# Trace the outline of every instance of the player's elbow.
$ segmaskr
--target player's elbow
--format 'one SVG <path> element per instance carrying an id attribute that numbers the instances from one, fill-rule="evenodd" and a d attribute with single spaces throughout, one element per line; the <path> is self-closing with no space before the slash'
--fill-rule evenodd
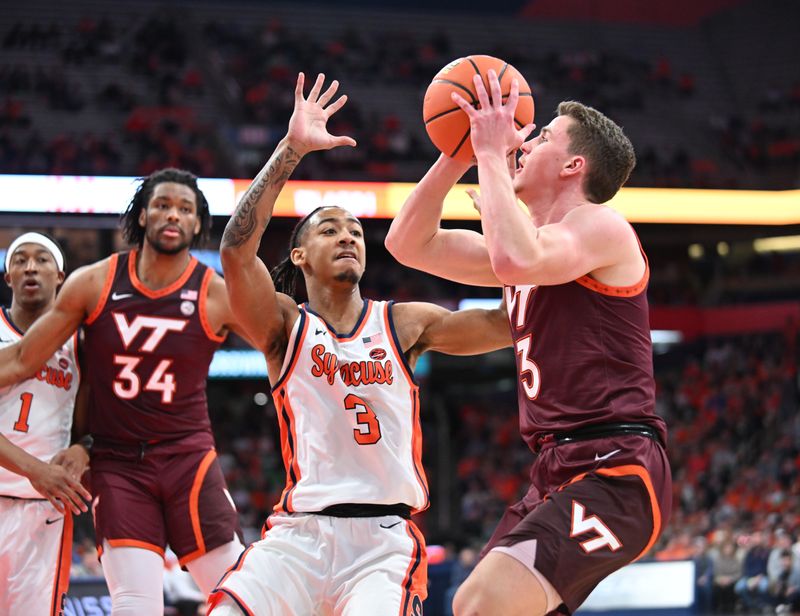
<path id="1" fill-rule="evenodd" d="M 489 255 L 493 272 L 499 281 L 504 285 L 508 285 L 531 284 L 531 270 L 528 263 L 505 253 Z"/>
<path id="2" fill-rule="evenodd" d="M 236 269 L 241 268 L 243 261 L 244 263 L 245 256 L 241 246 L 230 245 L 223 242 L 220 247 L 220 259 L 223 271 L 227 273 Z"/>
<path id="3" fill-rule="evenodd" d="M 388 252 L 400 263 L 404 265 L 409 265 L 410 251 L 407 250 L 407 245 L 400 232 L 397 231 L 393 225 L 389 230 L 384 241 L 384 245 Z"/>

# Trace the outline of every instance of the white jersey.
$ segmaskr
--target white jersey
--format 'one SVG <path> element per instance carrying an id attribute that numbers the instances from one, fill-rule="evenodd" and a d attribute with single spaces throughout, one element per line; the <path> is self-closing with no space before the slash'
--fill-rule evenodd
<path id="1" fill-rule="evenodd" d="M 353 331 L 346 335 L 339 335 L 305 305 L 300 307 L 300 315 L 293 328 L 280 378 L 272 390 L 277 409 L 287 483 L 275 511 L 316 512 L 335 504 L 408 505 L 414 512 L 427 508 L 429 500 L 427 482 L 421 463 L 422 446 L 419 413 L 419 391 L 396 337 L 391 314 L 392 303 L 365 300 L 362 313 Z"/>
<path id="2" fill-rule="evenodd" d="M 80 372 L 76 350 L 77 344 L 77 335 L 73 335 L 31 378 L 11 386 L 0 389 L 0 432 L 13 443 L 40 460 L 48 461 L 59 451 L 69 445 L 75 399 L 80 379 Z M 0 496 L 11 496 L 21 498 L 43 498 L 25 478 L 0 466 Z M 22 339 L 22 334 L 11 321 L 8 313 L 4 307 L 0 312 L 0 348 Z"/>

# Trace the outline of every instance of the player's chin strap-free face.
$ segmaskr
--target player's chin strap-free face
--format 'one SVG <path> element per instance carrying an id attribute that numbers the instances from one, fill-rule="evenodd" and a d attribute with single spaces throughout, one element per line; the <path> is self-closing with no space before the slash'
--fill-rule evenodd
<path id="1" fill-rule="evenodd" d="M 63 273 L 65 264 L 64 255 L 55 242 L 46 236 L 42 234 L 34 232 L 28 232 L 16 238 L 11 244 L 6 252 L 5 261 L 5 271 L 8 273 L 12 256 L 19 246 L 29 243 L 38 245 L 50 252 L 58 267 L 59 271 Z"/>

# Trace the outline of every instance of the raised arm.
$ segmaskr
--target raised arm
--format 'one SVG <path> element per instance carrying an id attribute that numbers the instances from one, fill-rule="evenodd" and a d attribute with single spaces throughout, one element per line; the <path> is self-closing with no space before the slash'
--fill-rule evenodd
<path id="1" fill-rule="evenodd" d="M 445 196 L 470 167 L 442 154 L 415 188 L 392 223 L 385 240 L 386 249 L 402 264 L 444 278 L 458 282 L 478 286 L 502 286 L 492 270 L 485 241 L 481 234 L 465 229 L 441 229 L 440 224 Z"/>
<path id="2" fill-rule="evenodd" d="M 347 97 L 343 95 L 329 105 L 339 85 L 336 80 L 323 92 L 324 75 L 319 75 L 307 98 L 303 97 L 304 75 L 300 72 L 296 85 L 294 110 L 290 120 L 287 135 L 281 140 L 270 158 L 243 196 L 225 230 L 220 250 L 226 285 L 232 311 L 247 338 L 259 349 L 271 356 L 275 341 L 285 339 L 286 325 L 290 312 L 298 310 L 289 297 L 277 294 L 267 268 L 257 255 L 262 236 L 271 218 L 276 200 L 286 182 L 303 156 L 312 151 L 330 149 L 341 145 L 356 146 L 355 141 L 349 137 L 329 135 L 326 126 L 327 120 L 346 103 Z"/>
<path id="3" fill-rule="evenodd" d="M 490 70 L 489 77 L 491 100 L 480 78 L 475 81 L 481 108 L 476 109 L 456 94 L 454 99 L 470 118 L 473 145 L 478 162 L 482 225 L 492 269 L 499 280 L 506 285 L 532 284 L 551 285 L 566 283 L 588 274 L 602 274 L 607 285 L 626 286 L 642 277 L 645 266 L 634 232 L 623 217 L 606 206 L 588 203 L 570 210 L 560 222 L 537 227 L 529 216 L 518 207 L 514 187 L 507 171 L 506 159 L 508 152 L 518 149 L 533 129 L 533 124 L 518 130 L 514 124 L 514 114 L 518 98 L 518 85 L 514 82 L 506 104 L 502 100 L 500 86 L 496 76 Z M 546 127 L 534 145 L 525 146 L 535 148 L 552 134 Z"/>
<path id="4" fill-rule="evenodd" d="M 102 262 L 78 270 L 68 277 L 58 294 L 53 308 L 36 320 L 20 341 L 0 349 L 0 387 L 9 385 L 28 378 L 48 360 L 69 338 L 76 330 L 87 316 L 89 310 L 98 302 L 104 276 L 108 263 Z"/>

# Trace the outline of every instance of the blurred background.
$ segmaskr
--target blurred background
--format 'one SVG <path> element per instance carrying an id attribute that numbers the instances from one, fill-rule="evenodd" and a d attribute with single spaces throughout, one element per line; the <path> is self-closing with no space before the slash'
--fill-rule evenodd
<path id="1" fill-rule="evenodd" d="M 638 155 L 629 187 L 740 191 L 755 216 L 750 223 L 634 223 L 653 268 L 649 288 L 659 411 L 670 428 L 669 452 L 675 480 L 673 518 L 642 568 L 675 562 L 680 568 L 650 569 L 669 593 L 688 592 L 676 605 L 602 604 L 592 609 L 622 611 L 780 613 L 800 610 L 800 414 L 798 410 L 798 329 L 800 314 L 800 192 L 788 192 L 797 215 L 785 224 L 760 224 L 757 214 L 770 208 L 770 195 L 800 188 L 800 4 L 795 0 L 674 0 L 665 3 L 630 0 L 498 0 L 479 8 L 448 0 L 392 2 L 178 2 L 75 0 L 65 3 L 30 0 L 2 8 L 0 20 L 0 187 L 8 176 L 142 176 L 167 165 L 185 168 L 204 178 L 248 179 L 257 173 L 286 129 L 297 71 L 336 78 L 351 101 L 333 120 L 331 132 L 355 136 L 360 147 L 313 154 L 301 163 L 292 180 L 379 182 L 416 182 L 438 155 L 425 134 L 421 113 L 423 94 L 433 75 L 453 58 L 484 53 L 508 60 L 529 80 L 536 104 L 536 123 L 546 125 L 560 100 L 575 99 L 597 107 L 626 128 Z M 448 614 L 451 591 L 467 574 L 504 509 L 526 490 L 532 455 L 519 437 L 512 351 L 475 359 L 425 355 L 417 372 L 422 384 L 424 456 L 433 504 L 418 520 L 430 546 L 431 586 L 425 614 Z M 262 361 L 247 355 L 244 343 L 232 336 L 208 383 L 209 404 L 218 450 L 248 540 L 256 539 L 285 482 L 275 414 Z M 0 248 L 26 229 L 48 230 L 65 246 L 69 271 L 123 248 L 114 214 L 47 213 L 49 193 L 30 182 L 24 190 L 0 190 Z M 499 299 L 498 291 L 453 284 L 398 266 L 382 247 L 389 220 L 364 216 L 369 262 L 361 290 L 366 298 L 431 301 L 456 309 L 464 299 Z M 76 532 L 69 615 L 110 613 L 88 519 L 80 519 Z M 203 613 L 174 562 L 166 560 L 168 613 Z M 264 239 L 260 256 L 271 266 L 284 256 L 295 217 L 275 218 Z M 227 218 L 219 216 L 201 259 L 218 267 L 217 247 Z M 105 211 L 122 212 L 134 190 L 130 191 Z M 679 205 L 684 193 L 675 192 L 658 202 Z M 475 219 L 445 223 L 480 230 Z M 3 284 L 0 299 L 7 305 L 11 294 Z M 621 582 L 614 593 L 631 592 Z"/>

